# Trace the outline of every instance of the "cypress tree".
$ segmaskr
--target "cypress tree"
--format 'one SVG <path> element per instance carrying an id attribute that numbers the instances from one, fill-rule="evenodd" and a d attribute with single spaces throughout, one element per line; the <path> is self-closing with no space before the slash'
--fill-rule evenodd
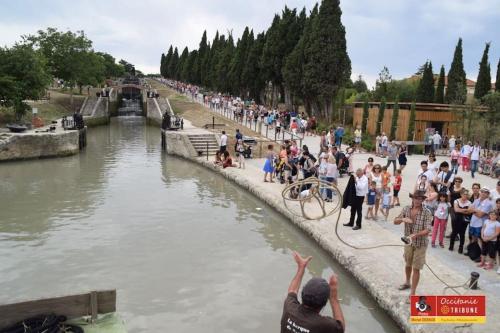
<path id="1" fill-rule="evenodd" d="M 367 124 L 369 116 L 369 105 L 368 96 L 365 96 L 363 107 L 362 121 L 361 130 L 362 128 L 362 133 L 365 133 L 367 128 Z"/>
<path id="2" fill-rule="evenodd" d="M 241 95 L 242 91 L 242 88 L 244 84 L 242 80 L 242 73 L 246 60 L 248 53 L 248 49 L 250 34 L 249 28 L 246 27 L 240 40 L 238 40 L 234 54 L 230 65 L 229 74 L 229 78 L 233 92 L 236 94 Z"/>
<path id="3" fill-rule="evenodd" d="M 486 44 L 480 64 L 479 71 L 476 84 L 474 93 L 474 97 L 479 100 L 491 91 L 491 72 L 490 65 L 488 59 L 488 54 L 490 46 L 490 43 L 486 43 Z"/>
<path id="4" fill-rule="evenodd" d="M 460 37 L 455 50 L 453 60 L 450 69 L 448 73 L 448 84 L 446 94 L 446 99 L 447 103 L 460 104 L 464 104 L 466 100 L 467 91 L 466 84 L 466 75 L 463 64 L 462 47 L 462 40 Z"/>
<path id="5" fill-rule="evenodd" d="M 417 101 L 423 103 L 434 103 L 434 76 L 432 68 L 432 64 L 430 61 L 425 64 L 425 66 L 422 78 L 419 83 L 417 94 Z"/>
<path id="6" fill-rule="evenodd" d="M 495 90 L 496 92 L 500 92 L 500 57 L 498 63 L 497 68 L 496 81 L 495 86 Z"/>
<path id="7" fill-rule="evenodd" d="M 220 54 L 216 70 L 217 74 L 217 81 L 219 85 L 219 89 L 224 92 L 231 92 L 232 89 L 229 78 L 229 68 L 234 52 L 234 44 L 232 35 L 230 34 L 227 40 L 223 44 L 223 48 Z M 223 37 L 224 41 L 225 39 L 224 35 Z"/>
<path id="8" fill-rule="evenodd" d="M 390 140 L 394 140 L 396 139 L 396 135 L 398 123 L 399 113 L 399 102 L 397 97 L 396 99 L 392 115 L 391 124 L 390 136 Z"/>
<path id="9" fill-rule="evenodd" d="M 165 54 L 163 53 L 161 54 L 160 69 L 160 75 L 164 77 L 165 77 Z"/>
<path id="10" fill-rule="evenodd" d="M 188 77 L 184 76 L 185 72 L 185 67 L 188 60 L 189 55 L 189 51 L 187 47 L 185 47 L 179 59 L 178 65 L 177 68 L 176 77 L 179 79 L 177 80 L 186 81 Z"/>
<path id="11" fill-rule="evenodd" d="M 444 65 L 442 65 L 441 68 L 437 86 L 436 91 L 435 102 L 441 104 L 445 103 L 444 102 L 445 82 L 445 72 Z"/>
<path id="12" fill-rule="evenodd" d="M 255 101 L 260 102 L 260 93 L 264 87 L 264 83 L 262 79 L 261 68 L 259 62 L 265 42 L 265 34 L 263 33 L 258 34 L 249 50 L 248 56 L 242 73 L 242 78 L 243 76 L 245 82 L 248 87 L 250 97 L 254 99 Z"/>
<path id="13" fill-rule="evenodd" d="M 318 14 L 318 5 L 316 4 L 309 17 L 305 19 L 303 31 L 299 40 L 291 53 L 287 56 L 282 72 L 283 77 L 286 85 L 292 95 L 300 98 L 303 100 L 307 113 L 311 115 L 311 102 L 310 104 L 311 96 L 310 91 L 305 84 L 304 79 L 305 47 L 309 42 L 312 27 L 312 23 Z"/>
<path id="14" fill-rule="evenodd" d="M 179 58 L 177 46 L 175 49 L 168 68 L 169 77 L 173 79 L 177 79 L 176 75 L 177 73 Z"/>
<path id="15" fill-rule="evenodd" d="M 376 130 L 376 135 L 378 135 L 381 133 L 382 125 L 385 113 L 386 104 L 386 100 L 383 96 L 380 105 L 377 119 Z"/>
<path id="16" fill-rule="evenodd" d="M 169 70 L 170 68 L 170 64 L 172 59 L 173 53 L 173 47 L 171 44 L 170 47 L 165 58 L 164 62 L 164 74 L 161 74 L 166 78 L 171 78 L 171 74 Z"/>
<path id="17" fill-rule="evenodd" d="M 208 50 L 207 37 L 206 29 L 202 36 L 202 38 L 200 42 L 198 50 L 198 54 L 196 68 L 197 70 L 196 75 L 196 79 L 195 83 L 200 84 L 202 84 L 202 77 L 203 77 L 205 73 L 203 73 L 205 66 L 204 62 L 205 62 Z"/>
<path id="18" fill-rule="evenodd" d="M 304 79 L 305 85 L 309 86 L 314 93 L 315 98 L 314 103 L 317 104 L 321 111 L 319 116 L 323 119 L 329 119 L 333 113 L 333 101 L 342 87 L 346 85 L 350 78 L 351 72 L 351 62 L 347 52 L 346 46 L 345 29 L 341 21 L 342 12 L 340 8 L 339 0 L 323 0 L 320 6 L 318 15 L 315 18 L 312 23 L 311 33 L 305 46 L 305 52 Z"/>
<path id="19" fill-rule="evenodd" d="M 414 139 L 415 130 L 416 110 L 416 105 L 414 101 L 411 105 L 410 114 L 409 125 L 407 139 L 409 141 L 413 141 Z"/>

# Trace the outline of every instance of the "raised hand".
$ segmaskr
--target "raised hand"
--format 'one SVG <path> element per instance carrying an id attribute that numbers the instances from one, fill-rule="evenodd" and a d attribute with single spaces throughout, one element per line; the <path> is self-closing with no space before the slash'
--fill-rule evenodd
<path id="1" fill-rule="evenodd" d="M 298 252 L 294 251 L 293 254 L 294 259 L 297 264 L 299 268 L 303 268 L 304 269 L 312 259 L 311 255 L 306 258 L 301 257 L 301 256 Z"/>

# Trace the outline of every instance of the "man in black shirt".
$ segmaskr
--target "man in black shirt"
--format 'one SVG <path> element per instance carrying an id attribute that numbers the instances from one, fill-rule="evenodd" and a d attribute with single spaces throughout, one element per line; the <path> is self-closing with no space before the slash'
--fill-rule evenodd
<path id="1" fill-rule="evenodd" d="M 297 265 L 297 272 L 290 284 L 288 291 L 288 295 L 285 301 L 281 322 L 281 333 L 301 333 L 305 332 L 312 333 L 343 333 L 345 330 L 345 322 L 338 298 L 337 284 L 338 284 L 336 275 L 332 275 L 329 282 L 321 278 L 313 278 L 309 280 L 302 290 L 302 304 L 298 301 L 297 296 L 305 270 L 312 257 L 303 258 L 295 251 L 293 255 Z M 323 316 L 319 313 L 329 300 L 334 318 Z"/>

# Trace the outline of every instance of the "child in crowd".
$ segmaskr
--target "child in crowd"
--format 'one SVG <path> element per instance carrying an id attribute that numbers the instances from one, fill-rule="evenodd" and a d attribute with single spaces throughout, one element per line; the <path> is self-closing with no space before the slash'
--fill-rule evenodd
<path id="1" fill-rule="evenodd" d="M 243 152 L 245 151 L 245 147 L 242 139 L 238 139 L 236 147 L 236 154 L 238 159 L 239 167 L 245 169 L 245 160 Z"/>
<path id="2" fill-rule="evenodd" d="M 264 165 L 263 170 L 265 173 L 264 178 L 264 182 L 268 182 L 267 177 L 268 173 L 269 175 L 269 182 L 273 183 L 274 181 L 273 182 L 274 164 L 273 166 L 275 156 L 274 151 L 274 146 L 272 145 L 268 145 L 268 150 L 266 156 L 265 164 Z"/>
<path id="3" fill-rule="evenodd" d="M 448 194 L 441 192 L 438 196 L 438 203 L 436 208 L 434 212 L 434 221 L 432 233 L 432 239 L 431 241 L 432 247 L 436 247 L 435 242 L 439 230 L 439 244 L 442 249 L 444 246 L 444 236 L 449 213 L 450 204 L 448 202 Z"/>
<path id="4" fill-rule="evenodd" d="M 391 198 L 390 187 L 391 186 L 388 185 L 384 186 L 382 196 L 382 212 L 385 218 L 386 223 L 387 222 L 390 208 L 391 208 Z"/>
<path id="5" fill-rule="evenodd" d="M 500 222 L 497 221 L 498 216 L 495 209 L 489 213 L 489 217 L 484 223 L 481 232 L 482 247 L 481 252 L 481 261 L 478 267 L 482 267 L 486 270 L 492 269 L 494 265 L 496 257 L 497 247 L 497 239 L 500 234 Z M 487 255 L 491 259 L 488 263 L 487 259 Z"/>
<path id="6" fill-rule="evenodd" d="M 382 187 L 388 186 L 389 188 L 390 186 L 391 175 L 388 171 L 387 166 L 382 166 Z"/>
<path id="7" fill-rule="evenodd" d="M 397 169 L 395 173 L 393 189 L 393 196 L 392 207 L 396 206 L 400 206 L 399 196 L 399 192 L 401 188 L 402 182 L 401 169 Z"/>
<path id="8" fill-rule="evenodd" d="M 374 207 L 377 193 L 376 186 L 376 181 L 371 181 L 369 189 L 367 195 L 367 200 L 368 208 L 367 215 L 367 219 L 370 219 L 375 220 L 374 211 Z"/>

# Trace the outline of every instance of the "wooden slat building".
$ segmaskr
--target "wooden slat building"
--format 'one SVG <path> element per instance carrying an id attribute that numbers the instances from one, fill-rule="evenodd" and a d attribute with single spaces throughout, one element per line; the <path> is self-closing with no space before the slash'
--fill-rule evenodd
<path id="1" fill-rule="evenodd" d="M 414 140 L 419 141 L 424 140 L 425 128 L 434 128 L 442 134 L 450 136 L 453 135 L 457 136 L 460 135 L 459 131 L 462 123 L 460 110 L 471 106 L 441 104 L 423 103 L 416 103 L 415 126 L 415 135 Z M 411 103 L 399 103 L 400 108 L 396 133 L 396 140 L 407 140 L 409 125 Z M 369 102 L 369 115 L 367 123 L 367 132 L 372 135 L 376 135 L 377 122 L 380 104 L 379 102 Z M 381 128 L 388 136 L 391 130 L 391 126 L 394 102 L 387 102 Z M 353 126 L 361 125 L 363 113 L 363 102 L 355 102 L 353 105 Z M 485 107 L 476 107 L 475 111 L 480 112 L 486 111 Z"/>

